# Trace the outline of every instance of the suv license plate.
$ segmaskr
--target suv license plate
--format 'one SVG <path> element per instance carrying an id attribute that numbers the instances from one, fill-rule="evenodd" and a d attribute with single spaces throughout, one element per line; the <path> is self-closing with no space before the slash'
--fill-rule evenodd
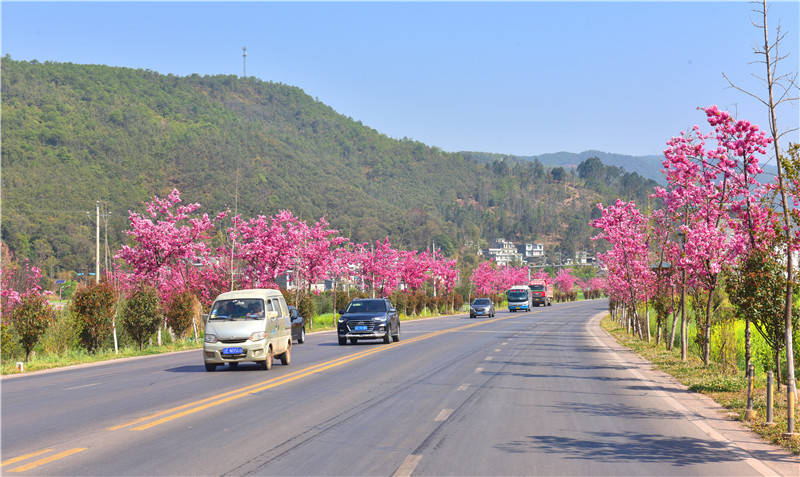
<path id="1" fill-rule="evenodd" d="M 243 349 L 240 347 L 227 347 L 229 348 L 225 348 L 222 350 L 222 354 L 226 355 L 241 354 L 243 353 Z"/>
<path id="2" fill-rule="evenodd" d="M 354 327 L 354 331 L 367 331 L 367 326 L 365 325 L 357 325 Z"/>

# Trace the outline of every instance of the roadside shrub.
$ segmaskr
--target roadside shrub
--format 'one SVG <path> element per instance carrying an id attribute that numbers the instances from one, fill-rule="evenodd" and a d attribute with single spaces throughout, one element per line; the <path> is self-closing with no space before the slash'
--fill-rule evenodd
<path id="1" fill-rule="evenodd" d="M 284 298 L 287 304 L 288 305 L 292 306 L 296 306 L 295 301 L 295 296 L 294 292 L 280 287 L 280 291 Z"/>
<path id="2" fill-rule="evenodd" d="M 454 310 L 460 310 L 464 304 L 464 297 L 459 293 L 455 293 L 453 297 L 453 302 Z"/>
<path id="3" fill-rule="evenodd" d="M 117 298 L 113 286 L 107 282 L 98 283 L 78 288 L 73 297 L 73 309 L 77 316 L 81 327 L 80 334 L 81 342 L 88 352 L 93 353 L 97 351 L 100 345 L 112 330 L 112 324 Z"/>
<path id="4" fill-rule="evenodd" d="M 12 313 L 11 322 L 23 348 L 25 353 L 25 361 L 28 361 L 31 352 L 48 327 L 55 319 L 55 313 L 47 301 L 43 296 L 35 294 L 30 294 L 23 297 L 21 302 L 17 305 Z"/>
<path id="5" fill-rule="evenodd" d="M 80 325 L 74 312 L 65 310 L 57 316 L 54 322 L 48 328 L 41 340 L 43 351 L 48 354 L 59 355 L 63 354 L 80 346 Z"/>
<path id="6" fill-rule="evenodd" d="M 123 304 L 120 311 L 120 318 L 121 324 L 125 331 L 138 346 L 141 350 L 144 344 L 158 329 L 162 321 L 161 306 L 157 291 L 151 287 L 141 287 L 133 292 L 133 293 Z"/>
<path id="7" fill-rule="evenodd" d="M 166 322 L 176 336 L 182 338 L 187 335 L 192 326 L 195 312 L 196 302 L 196 298 L 192 292 L 188 291 L 184 291 L 173 296 L 166 308 Z"/>
<path id="8" fill-rule="evenodd" d="M 3 323 L 0 327 L 0 337 L 1 345 L 0 356 L 3 361 L 7 361 L 14 360 L 22 352 L 19 343 L 19 339 L 13 327 L 9 324 Z"/>
<path id="9" fill-rule="evenodd" d="M 316 309 L 314 301 L 312 297 L 308 294 L 304 294 L 300 296 L 297 307 L 298 312 L 310 323 L 316 315 Z"/>

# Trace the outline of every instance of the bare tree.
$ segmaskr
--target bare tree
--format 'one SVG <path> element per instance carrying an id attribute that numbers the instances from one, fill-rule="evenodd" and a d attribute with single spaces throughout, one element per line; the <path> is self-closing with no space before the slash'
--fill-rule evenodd
<path id="1" fill-rule="evenodd" d="M 772 138 L 778 173 L 778 185 L 784 226 L 786 255 L 786 283 L 784 311 L 787 369 L 787 433 L 794 434 L 794 415 L 796 395 L 792 335 L 792 317 L 793 271 L 791 243 L 792 239 L 791 217 L 787 199 L 783 158 L 781 154 L 779 140 L 786 135 L 798 129 L 794 128 L 780 132 L 777 123 L 776 110 L 780 105 L 797 100 L 797 73 L 778 74 L 777 66 L 789 55 L 781 55 L 779 48 L 786 34 L 781 32 L 780 24 L 776 29 L 775 41 L 770 43 L 767 21 L 767 9 L 766 0 L 761 0 L 760 5 L 753 11 L 761 17 L 761 23 L 753 22 L 754 26 L 763 32 L 764 40 L 763 46 L 754 49 L 754 53 L 761 58 L 755 62 L 763 64 L 766 70 L 766 77 L 757 77 L 765 83 L 769 98 L 763 98 L 736 85 L 723 73 L 730 86 L 754 98 L 768 108 L 770 133 Z"/>

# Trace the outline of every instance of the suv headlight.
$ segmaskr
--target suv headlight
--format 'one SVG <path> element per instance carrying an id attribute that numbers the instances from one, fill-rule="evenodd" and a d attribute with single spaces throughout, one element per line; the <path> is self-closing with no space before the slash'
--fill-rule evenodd
<path id="1" fill-rule="evenodd" d="M 218 341 L 216 335 L 214 334 L 206 334 L 204 338 L 204 342 L 209 343 L 215 343 Z"/>
<path id="2" fill-rule="evenodd" d="M 345 323 L 346 320 L 341 317 L 338 319 L 338 323 Z"/>
<path id="3" fill-rule="evenodd" d="M 380 317 L 375 317 L 373 318 L 374 320 L 379 322 L 383 322 L 387 321 L 387 317 L 385 316 L 378 316 Z"/>
<path id="4" fill-rule="evenodd" d="M 252 341 L 259 341 L 265 339 L 265 332 L 263 331 L 258 331 L 260 332 L 256 332 L 252 333 L 249 339 Z"/>

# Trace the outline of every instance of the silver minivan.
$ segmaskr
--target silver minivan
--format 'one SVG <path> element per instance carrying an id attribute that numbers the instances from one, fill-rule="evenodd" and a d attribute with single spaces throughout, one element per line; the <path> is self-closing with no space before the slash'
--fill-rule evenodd
<path id="1" fill-rule="evenodd" d="M 240 362 L 256 362 L 265 370 L 271 369 L 274 357 L 280 359 L 283 365 L 290 365 L 292 341 L 290 314 L 283 296 L 280 291 L 272 289 L 248 289 L 222 293 L 215 300 L 205 321 L 205 334 L 203 348 L 203 354 L 206 371 L 214 371 L 217 366 L 227 363 L 230 368 L 236 368 Z"/>

